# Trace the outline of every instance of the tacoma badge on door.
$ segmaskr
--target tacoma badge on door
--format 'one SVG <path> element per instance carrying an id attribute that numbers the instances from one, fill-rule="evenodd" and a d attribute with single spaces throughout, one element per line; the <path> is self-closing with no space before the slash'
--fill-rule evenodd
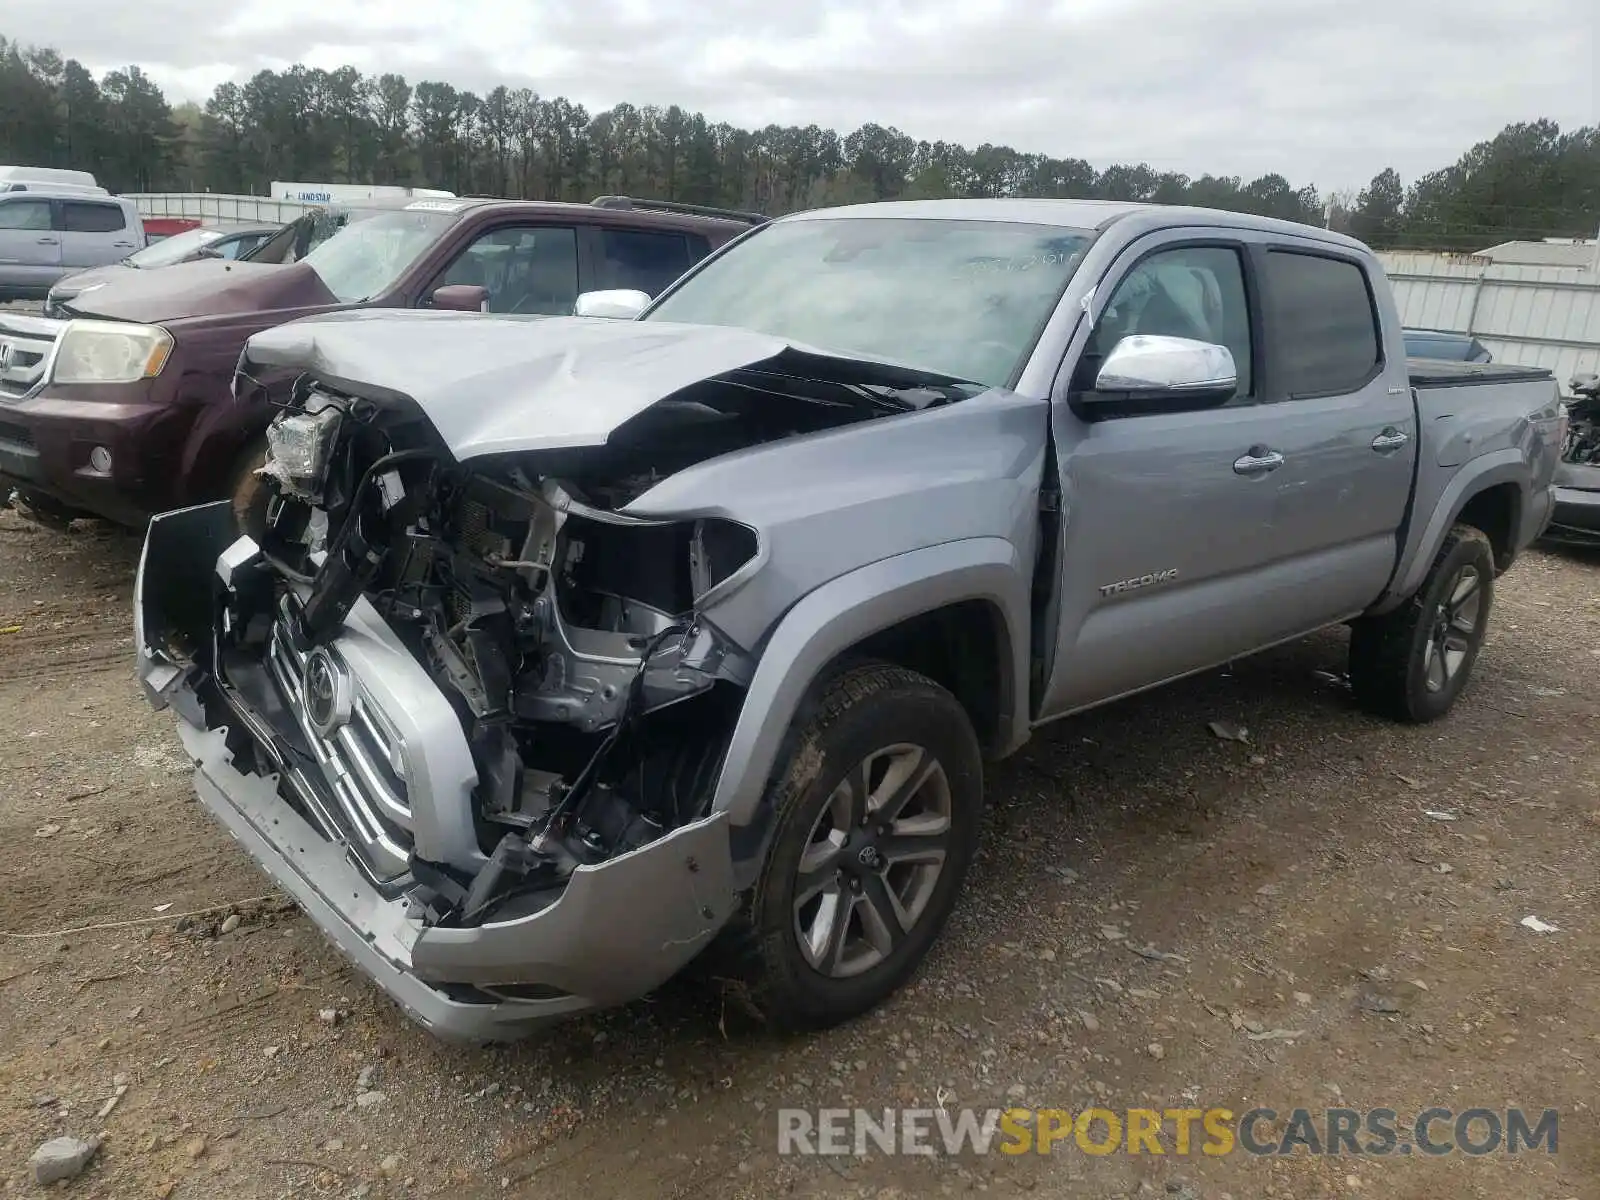
<path id="1" fill-rule="evenodd" d="M 1102 597 L 1109 596 L 1136 589 L 1170 582 L 1177 578 L 1179 571 L 1175 568 L 1170 568 L 1165 570 L 1128 579 L 1111 584 L 1100 586 L 1099 591 Z"/>

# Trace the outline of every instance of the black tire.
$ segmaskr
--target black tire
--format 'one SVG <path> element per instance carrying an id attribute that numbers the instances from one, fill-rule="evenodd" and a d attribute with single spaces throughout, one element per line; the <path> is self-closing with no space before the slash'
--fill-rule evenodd
<path id="1" fill-rule="evenodd" d="M 231 471 L 227 482 L 228 494 L 238 531 L 260 541 L 266 528 L 267 508 L 273 494 L 269 480 L 255 473 L 264 464 L 267 451 L 265 437 L 255 439 L 242 450 Z"/>
<path id="2" fill-rule="evenodd" d="M 731 974 L 749 989 L 746 998 L 769 1024 L 784 1030 L 825 1028 L 872 1009 L 903 985 L 922 961 L 952 911 L 977 842 L 982 808 L 982 760 L 977 738 L 964 709 L 948 691 L 922 675 L 894 666 L 869 662 L 834 676 L 797 720 L 763 802 L 771 806 L 776 824 L 767 858 L 745 908 L 726 933 L 716 958 L 719 971 Z M 847 774 L 867 782 L 862 794 L 873 792 L 874 755 L 890 763 L 886 771 L 898 770 L 908 747 L 916 747 L 943 772 L 944 787 L 935 779 L 931 786 L 949 815 L 942 866 L 920 892 L 916 917 L 887 953 L 869 947 L 863 957 L 881 954 L 879 962 L 844 977 L 824 973 L 801 948 L 802 909 L 795 904 L 803 855 L 822 844 L 812 841 L 818 823 L 833 811 Z M 859 866 L 857 849 L 841 849 L 839 857 L 864 875 L 875 873 L 892 889 L 905 864 Z M 893 829 L 911 828 L 924 802 L 915 798 Z M 848 908 L 844 927 L 860 929 L 865 943 L 865 915 Z M 887 851 L 908 841 L 890 834 L 881 843 Z M 866 877 L 867 895 L 886 895 Z M 862 829 L 858 835 L 866 840 L 883 831 Z M 904 897 L 896 895 L 897 912 L 905 912 Z M 848 900 L 849 884 L 838 891 Z"/>
<path id="3" fill-rule="evenodd" d="M 1483 643 L 1492 606 L 1495 568 L 1492 546 L 1486 534 L 1473 527 L 1457 523 L 1449 532 L 1420 588 L 1406 603 L 1384 616 L 1363 618 L 1353 624 L 1349 655 L 1350 684 L 1356 700 L 1370 712 L 1399 721 L 1418 724 L 1435 720 L 1448 712 L 1467 685 L 1475 661 Z M 1470 631 L 1466 631 L 1450 602 L 1469 575 L 1475 576 L 1477 598 Z"/>

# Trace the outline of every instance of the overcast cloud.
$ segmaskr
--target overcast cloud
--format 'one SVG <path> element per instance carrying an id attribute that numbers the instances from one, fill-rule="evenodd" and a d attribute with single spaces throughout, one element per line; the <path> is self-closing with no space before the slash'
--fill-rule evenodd
<path id="1" fill-rule="evenodd" d="M 846 133 L 867 120 L 896 126 L 915 137 L 1087 158 L 1097 166 L 1144 160 L 1159 170 L 1256 175 L 1271 171 L 1326 189 L 1360 185 L 1388 164 L 1408 179 L 1445 164 L 1509 122 L 1547 116 L 1567 127 L 1600 122 L 1600 3 L 1592 0 L 961 0 L 850 0 L 846 2 L 707 0 L 239 0 L 225 8 L 207 0 L 8 0 L 0 14 L 0 33 L 77 58 L 96 72 L 137 62 L 177 101 L 206 99 L 215 83 L 298 62 L 443 80 L 481 93 L 501 83 L 574 99 L 595 111 L 619 102 L 680 105 L 741 126 L 814 122 Z"/>

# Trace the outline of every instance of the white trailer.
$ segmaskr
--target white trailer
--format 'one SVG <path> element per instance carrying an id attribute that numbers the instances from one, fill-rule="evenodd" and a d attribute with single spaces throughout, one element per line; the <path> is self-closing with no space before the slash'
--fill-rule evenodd
<path id="1" fill-rule="evenodd" d="M 417 197 L 454 198 L 454 193 L 439 189 L 386 185 L 320 182 L 298 182 L 272 181 L 271 190 L 273 199 L 312 203 L 347 202 L 369 199 L 399 197 Z"/>
<path id="2" fill-rule="evenodd" d="M 0 165 L 0 192 L 11 190 L 32 190 L 63 194 L 89 194 L 106 195 L 107 191 L 90 172 L 57 168 L 10 165 Z"/>

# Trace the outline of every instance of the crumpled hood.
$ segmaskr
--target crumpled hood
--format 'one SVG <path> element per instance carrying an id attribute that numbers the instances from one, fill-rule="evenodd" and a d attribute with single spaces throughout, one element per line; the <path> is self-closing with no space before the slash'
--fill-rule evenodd
<path id="1" fill-rule="evenodd" d="M 778 360 L 774 367 L 819 378 L 907 386 L 952 382 L 949 377 L 834 355 L 740 328 L 598 318 L 506 316 L 473 313 L 356 310 L 300 320 L 255 334 L 246 345 L 244 366 L 306 372 L 332 386 L 377 399 L 411 399 L 423 411 L 458 461 L 488 454 L 602 445 L 614 429 L 659 401 L 691 385 L 737 369 Z"/>
<path id="2" fill-rule="evenodd" d="M 76 288 L 77 275 L 64 280 L 62 286 L 78 291 L 78 299 L 66 301 L 76 315 L 155 323 L 202 316 L 217 316 L 329 305 L 338 303 L 312 268 L 302 263 L 286 265 L 227 260 L 203 259 L 150 270 L 118 268 L 114 277 L 89 292 Z"/>

